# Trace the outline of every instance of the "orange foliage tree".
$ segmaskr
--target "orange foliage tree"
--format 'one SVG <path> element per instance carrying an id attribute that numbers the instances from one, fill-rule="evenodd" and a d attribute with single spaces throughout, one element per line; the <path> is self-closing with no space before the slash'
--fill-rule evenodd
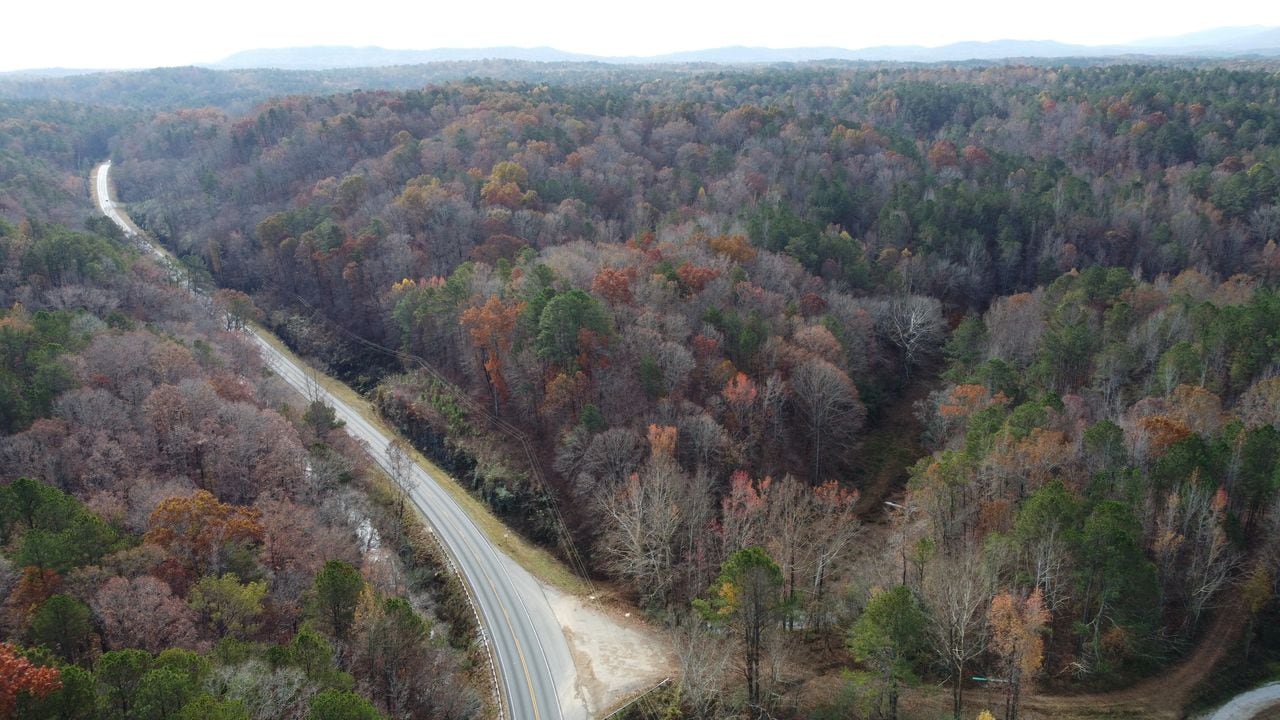
<path id="1" fill-rule="evenodd" d="M 264 314 L 247 294 L 233 289 L 218 289 L 212 296 L 214 307 L 223 314 L 226 330 L 233 331 L 244 329 L 249 322 L 257 322 L 263 320 Z"/>
<path id="2" fill-rule="evenodd" d="M 993 449 L 986 462 L 988 470 L 1005 483 L 1004 492 L 1014 492 L 1019 500 L 1041 487 L 1069 465 L 1075 457 L 1074 447 L 1062 431 L 1033 428 L 1030 434 L 1023 439 L 1002 438 Z"/>
<path id="3" fill-rule="evenodd" d="M 1134 437 L 1134 454 L 1152 460 L 1158 459 L 1169 447 L 1191 435 L 1191 430 L 1182 420 L 1164 415 L 1153 415 L 1138 419 Z"/>
<path id="4" fill-rule="evenodd" d="M 1033 677 L 1039 670 L 1043 661 L 1044 645 L 1041 634 L 1049 619 L 1049 613 L 1043 606 L 1040 590 L 1036 588 L 1028 598 L 1020 600 L 1008 592 L 1002 592 L 992 599 L 988 617 L 991 635 L 991 647 L 1002 662 L 1005 674 L 1006 700 L 1006 720 L 1016 720 L 1018 711 L 1021 686 L 1023 680 Z"/>
<path id="5" fill-rule="evenodd" d="M 25 628 L 33 612 L 52 595 L 58 592 L 62 584 L 62 578 L 55 570 L 28 566 L 23 569 L 21 577 L 9 595 L 4 605 L 1 620 L 13 627 Z"/>
<path id="6" fill-rule="evenodd" d="M 677 435 L 677 427 L 651 424 L 648 427 L 648 441 L 650 445 L 652 458 L 674 458 L 675 454 Z"/>
<path id="7" fill-rule="evenodd" d="M 507 398 L 507 388 L 502 371 L 502 356 L 510 352 L 516 321 L 526 305 L 522 303 L 505 304 L 496 296 L 490 296 L 483 305 L 469 308 L 460 315 L 460 323 L 467 331 L 474 347 L 484 353 L 485 358 L 483 364 L 490 387 L 495 414 L 500 411 L 499 403 Z"/>
<path id="8" fill-rule="evenodd" d="M 511 209 L 517 209 L 523 204 L 533 202 L 536 198 L 536 193 L 524 191 L 521 186 L 527 182 L 528 176 L 527 170 L 517 163 L 509 161 L 501 161 L 494 166 L 489 177 L 481 188 L 481 199 L 486 204 L 502 206 Z"/>
<path id="9" fill-rule="evenodd" d="M 708 245 L 711 250 L 728 258 L 738 263 L 746 263 L 755 259 L 757 252 L 745 235 L 723 235 L 709 238 Z"/>
<path id="10" fill-rule="evenodd" d="M 723 391 L 723 395 L 726 401 L 732 405 L 748 407 L 753 404 L 758 395 L 757 385 L 744 373 L 739 371 L 734 376 L 726 385 Z"/>
<path id="11" fill-rule="evenodd" d="M 60 674 L 57 668 L 35 666 L 30 661 L 18 654 L 15 647 L 7 643 L 0 643 L 0 720 L 7 720 L 13 717 L 19 695 L 26 694 L 43 698 L 61 687 Z"/>
<path id="12" fill-rule="evenodd" d="M 947 140 L 939 140 L 934 143 L 928 152 L 928 161 L 936 168 L 941 168 L 947 166 L 954 166 L 958 164 L 958 154 L 955 144 Z"/>
<path id="13" fill-rule="evenodd" d="M 562 371 L 548 380 L 540 413 L 548 423 L 559 423 L 571 415 L 580 413 L 582 405 L 590 386 L 590 379 L 581 370 L 570 373 Z"/>
<path id="14" fill-rule="evenodd" d="M 221 502 L 209 492 L 201 490 L 189 497 L 171 497 L 161 502 L 152 513 L 149 519 L 150 530 L 145 534 L 145 540 L 170 550 L 191 571 L 200 574 L 218 570 L 223 549 L 232 542 L 259 543 L 263 536 L 263 528 L 259 520 L 260 514 L 256 509 Z"/>
<path id="15" fill-rule="evenodd" d="M 591 288 L 592 292 L 602 297 L 613 306 L 626 305 L 631 303 L 633 299 L 630 283 L 635 277 L 635 267 L 620 269 L 606 267 L 600 269 L 596 274 L 593 279 Z"/>
<path id="16" fill-rule="evenodd" d="M 686 261 L 675 271 L 682 291 L 688 295 L 695 295 L 701 292 L 709 282 L 719 277 L 720 271 L 715 268 L 698 266 Z"/>
<path id="17" fill-rule="evenodd" d="M 1224 418 L 1221 398 L 1202 387 L 1183 384 L 1176 387 L 1170 396 L 1171 414 L 1175 420 L 1182 422 L 1191 432 L 1208 437 L 1216 435 L 1223 424 Z"/>
<path id="18" fill-rule="evenodd" d="M 1008 405 L 1008 398 L 999 392 L 993 395 L 989 389 L 980 384 L 962 384 L 951 387 L 940 400 L 937 409 L 937 413 L 944 418 L 965 418 L 975 413 L 994 405 Z"/>

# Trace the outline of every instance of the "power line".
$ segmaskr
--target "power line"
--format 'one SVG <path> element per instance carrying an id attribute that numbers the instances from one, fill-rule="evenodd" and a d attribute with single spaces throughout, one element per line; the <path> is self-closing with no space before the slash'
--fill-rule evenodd
<path id="1" fill-rule="evenodd" d="M 295 292 L 286 290 L 273 282 L 266 281 L 267 287 L 280 294 L 294 299 L 310 312 L 313 318 L 318 318 L 347 337 L 364 346 L 398 359 L 402 362 L 415 364 L 423 370 L 457 401 L 466 406 L 469 411 L 478 414 L 520 446 L 537 489 L 544 493 L 551 501 L 550 506 L 561 545 L 576 573 L 588 586 L 593 597 L 597 590 L 590 576 L 589 571 L 573 540 L 555 497 L 546 481 L 538 456 L 528 438 L 522 430 L 489 410 L 471 397 L 420 356 L 406 351 L 389 347 L 365 338 L 336 322 Z"/>

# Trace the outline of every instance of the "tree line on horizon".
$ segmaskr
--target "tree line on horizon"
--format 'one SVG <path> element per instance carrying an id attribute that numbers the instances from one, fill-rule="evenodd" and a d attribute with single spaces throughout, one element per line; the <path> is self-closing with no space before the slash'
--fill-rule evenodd
<path id="1" fill-rule="evenodd" d="M 922 677 L 949 682 L 954 716 L 972 714 L 961 679 L 979 669 L 1011 680 L 1004 715 L 1013 718 L 1030 683 L 1097 689 L 1155 672 L 1185 651 L 1215 606 L 1239 601 L 1248 632 L 1237 663 L 1255 674 L 1276 651 L 1265 620 L 1274 613 L 1277 466 L 1280 233 L 1280 84 L 1272 72 L 1125 65 L 1097 67 L 778 68 L 564 84 L 469 80 L 408 91 L 281 97 L 237 116 L 206 108 L 160 112 L 111 139 L 117 183 L 135 218 L 222 292 L 231 315 L 253 315 L 371 397 L 379 411 L 527 536 L 583 558 L 586 572 L 615 580 L 652 616 L 672 626 L 685 672 L 670 708 L 686 717 L 840 715 L 896 717 L 899 697 Z M 853 668 L 846 692 L 817 708 L 795 690 L 824 664 Z M 866 523 L 890 497 L 898 506 L 884 525 Z"/>

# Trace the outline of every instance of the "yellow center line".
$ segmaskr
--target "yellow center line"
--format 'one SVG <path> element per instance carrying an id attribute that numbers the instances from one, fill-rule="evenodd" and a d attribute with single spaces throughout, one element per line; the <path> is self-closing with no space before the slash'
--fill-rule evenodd
<path id="1" fill-rule="evenodd" d="M 515 643 L 520 663 L 522 668 L 534 713 L 535 720 L 540 720 L 540 714 L 529 670 L 520 640 L 515 634 L 508 611 L 498 594 L 493 582 L 485 572 L 485 578 L 493 590 L 495 599 L 502 612 Z"/>
<path id="2" fill-rule="evenodd" d="M 501 611 L 510 635 L 515 645 L 534 714 L 534 720 L 542 720 L 529 668 L 519 637 L 515 634 L 515 627 L 511 620 L 508 610 L 492 578 L 483 565 L 477 563 L 477 567 L 485 582 L 490 586 L 493 598 Z M 459 539 L 465 544 L 475 557 L 479 558 L 479 551 L 466 533 L 450 522 Z M 421 501 L 423 510 L 431 504 L 420 487 L 416 494 Z M 449 518 L 442 516 L 442 521 L 449 521 Z M 423 473 L 430 477 L 426 471 L 419 466 Z"/>

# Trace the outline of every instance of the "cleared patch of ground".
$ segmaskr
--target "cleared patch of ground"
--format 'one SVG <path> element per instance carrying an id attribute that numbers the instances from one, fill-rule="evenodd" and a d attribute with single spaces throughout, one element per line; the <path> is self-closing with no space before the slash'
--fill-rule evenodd
<path id="1" fill-rule="evenodd" d="M 578 689 L 592 717 L 597 718 L 624 700 L 652 687 L 674 673 L 676 659 L 668 638 L 639 619 L 632 610 L 601 598 L 595 600 L 565 593 L 555 588 L 544 585 L 544 593 L 563 630 L 573 656 L 578 675 Z"/>

